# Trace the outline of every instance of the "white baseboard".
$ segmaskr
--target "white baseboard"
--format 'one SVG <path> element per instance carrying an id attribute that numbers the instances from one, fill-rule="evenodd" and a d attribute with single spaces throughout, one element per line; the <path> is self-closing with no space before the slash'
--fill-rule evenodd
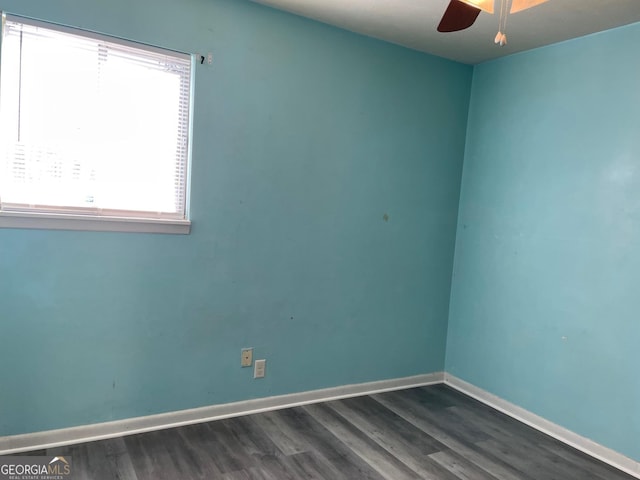
<path id="1" fill-rule="evenodd" d="M 513 418 L 538 430 L 595 458 L 637 478 L 640 478 L 640 463 L 615 451 L 601 445 L 587 438 L 581 436 L 563 427 L 549 421 L 533 413 L 507 401 L 463 380 L 449 374 L 445 374 L 445 384 Z"/>
<path id="2" fill-rule="evenodd" d="M 440 383 L 445 383 L 455 389 L 477 400 L 620 470 L 640 479 L 640 463 L 621 454 L 577 434 L 454 376 L 440 372 L 423 375 L 336 387 L 224 404 L 102 423 L 27 434 L 0 437 L 0 455 L 5 455 L 93 441 L 211 421 L 215 420 L 315 403 Z"/>
<path id="3" fill-rule="evenodd" d="M 443 371 L 430 374 L 350 385 L 230 403 L 134 418 L 55 430 L 0 437 L 0 455 L 4 455 L 93 441 L 187 425 L 244 415 L 321 402 L 433 384 L 442 383 L 444 379 Z"/>

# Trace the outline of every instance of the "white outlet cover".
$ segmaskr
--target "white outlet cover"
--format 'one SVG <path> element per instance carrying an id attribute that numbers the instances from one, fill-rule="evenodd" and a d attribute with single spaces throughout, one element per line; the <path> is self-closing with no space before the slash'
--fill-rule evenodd
<path id="1" fill-rule="evenodd" d="M 262 378 L 265 376 L 266 370 L 266 362 L 265 358 L 260 360 L 256 360 L 255 362 L 254 373 L 254 378 Z"/>

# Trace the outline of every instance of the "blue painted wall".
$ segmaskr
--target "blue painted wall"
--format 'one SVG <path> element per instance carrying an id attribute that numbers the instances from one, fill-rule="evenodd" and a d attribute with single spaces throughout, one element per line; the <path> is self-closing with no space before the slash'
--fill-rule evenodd
<path id="1" fill-rule="evenodd" d="M 100 1 L 0 0 L 0 9 L 188 52 L 213 51 L 215 65 L 196 70 L 191 213 L 194 231 L 188 236 L 47 231 L 0 230 L 0 436 L 78 425 L 258 397 L 443 370 L 454 240 L 472 69 L 239 0 L 122 0 Z M 254 382 L 251 370 L 238 367 L 242 346 L 255 346 L 255 358 L 267 358 L 267 378 Z"/>
<path id="2" fill-rule="evenodd" d="M 448 340 L 447 371 L 561 425 L 640 461 L 640 384 L 638 373 L 640 362 L 640 164 L 640 56 L 640 24 L 622 28 L 476 66 L 474 74 L 459 216 Z"/>

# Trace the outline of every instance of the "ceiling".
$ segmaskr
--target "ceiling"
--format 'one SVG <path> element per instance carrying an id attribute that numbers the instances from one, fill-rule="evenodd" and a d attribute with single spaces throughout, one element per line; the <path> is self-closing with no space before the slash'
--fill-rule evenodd
<path id="1" fill-rule="evenodd" d="M 640 0 L 550 0 L 546 3 L 508 17 L 508 44 L 503 47 L 496 46 L 493 41 L 498 29 L 498 16 L 482 12 L 474 25 L 467 30 L 451 33 L 438 33 L 436 28 L 450 0 L 253 0 L 260 3 L 307 17 L 352 31 L 432 54 L 469 64 L 475 64 L 510 54 L 640 21 Z"/>

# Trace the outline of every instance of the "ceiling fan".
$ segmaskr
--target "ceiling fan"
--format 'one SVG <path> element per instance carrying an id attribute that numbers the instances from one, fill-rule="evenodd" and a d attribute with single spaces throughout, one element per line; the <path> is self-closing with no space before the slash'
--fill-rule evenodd
<path id="1" fill-rule="evenodd" d="M 496 38 L 495 43 L 502 45 L 506 44 L 506 36 L 502 33 L 506 28 L 506 18 L 508 13 L 513 14 L 531 8 L 547 1 L 548 0 L 451 0 L 437 28 L 438 32 L 453 32 L 463 30 L 471 26 L 475 21 L 482 10 L 493 15 L 495 1 L 498 1 L 500 8 L 500 30 Z"/>

